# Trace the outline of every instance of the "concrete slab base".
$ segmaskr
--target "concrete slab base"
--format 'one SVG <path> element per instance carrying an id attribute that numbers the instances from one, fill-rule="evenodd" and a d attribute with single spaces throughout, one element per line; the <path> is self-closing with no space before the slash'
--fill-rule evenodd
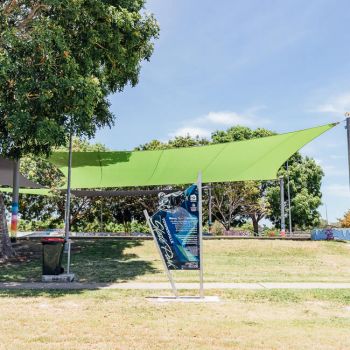
<path id="1" fill-rule="evenodd" d="M 181 296 L 177 297 L 173 296 L 160 296 L 158 297 L 148 297 L 147 299 L 152 302 L 161 303 L 177 302 L 190 303 L 203 303 L 220 302 L 220 298 L 217 296 L 206 296 L 202 298 L 198 296 Z"/>
<path id="2" fill-rule="evenodd" d="M 73 273 L 68 273 L 70 274 L 65 273 L 64 274 L 56 275 L 42 275 L 42 282 L 50 283 L 51 282 L 58 282 L 62 283 L 73 282 L 75 278 L 75 274 Z"/>

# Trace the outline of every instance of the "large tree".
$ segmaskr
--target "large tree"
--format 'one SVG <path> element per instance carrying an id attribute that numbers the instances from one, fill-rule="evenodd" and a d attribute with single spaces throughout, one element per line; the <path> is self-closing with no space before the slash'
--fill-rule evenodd
<path id="1" fill-rule="evenodd" d="M 321 184 L 324 174 L 322 168 L 312 158 L 300 156 L 300 153 L 296 153 L 289 160 L 288 174 L 285 166 L 281 167 L 279 172 L 279 176 L 283 176 L 285 184 L 284 189 L 285 207 L 287 208 L 287 183 L 289 175 L 291 200 L 292 228 L 305 229 L 319 224 L 320 220 L 320 216 L 318 209 L 322 202 Z M 270 208 L 268 218 L 278 227 L 280 227 L 280 190 L 279 183 L 271 183 L 267 191 L 267 197 Z M 285 211 L 287 224 L 289 220 L 289 210 Z"/>
<path id="2" fill-rule="evenodd" d="M 145 14 L 143 10 L 144 0 L 4 0 L 0 5 L 0 154 L 17 159 L 27 154 L 39 155 L 51 153 L 52 148 L 65 145 L 70 134 L 81 136 L 92 137 L 97 129 L 104 126 L 111 126 L 114 122 L 114 117 L 110 111 L 108 99 L 109 94 L 122 90 L 128 84 L 135 85 L 138 81 L 141 62 L 150 58 L 153 50 L 152 40 L 158 36 L 159 28 L 154 16 Z"/>
<path id="3" fill-rule="evenodd" d="M 53 146 L 61 146 L 66 143 L 67 135 L 71 132 L 78 136 L 93 136 L 97 128 L 113 124 L 114 119 L 109 109 L 108 94 L 120 91 L 129 83 L 134 86 L 138 80 L 141 60 L 150 59 L 153 49 L 152 39 L 158 36 L 158 26 L 152 15 L 147 15 L 142 12 L 144 0 L 91 0 L 87 1 L 79 0 L 5 0 L 0 5 L 0 104 L 0 150 L 2 154 L 18 158 L 25 154 L 49 153 Z"/>

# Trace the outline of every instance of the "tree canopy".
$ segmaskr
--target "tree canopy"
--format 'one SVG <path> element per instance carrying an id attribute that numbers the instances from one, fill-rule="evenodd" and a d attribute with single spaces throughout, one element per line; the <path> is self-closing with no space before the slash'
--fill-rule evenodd
<path id="1" fill-rule="evenodd" d="M 123 90 L 129 82 L 132 86 L 137 83 L 142 60 L 149 60 L 153 50 L 152 40 L 158 36 L 159 28 L 154 16 L 143 13 L 144 1 L 140 0 L 77 0 L 5 0 L 0 3 L 0 87 L 0 153 L 7 156 L 18 158 L 26 154 L 49 154 L 52 148 L 64 145 L 70 132 L 78 136 L 92 137 L 98 127 L 113 125 L 114 117 L 109 110 L 108 94 Z"/>
<path id="2" fill-rule="evenodd" d="M 343 218 L 339 219 L 340 223 L 340 226 L 343 228 L 350 228 L 350 210 L 349 210 L 344 214 Z"/>

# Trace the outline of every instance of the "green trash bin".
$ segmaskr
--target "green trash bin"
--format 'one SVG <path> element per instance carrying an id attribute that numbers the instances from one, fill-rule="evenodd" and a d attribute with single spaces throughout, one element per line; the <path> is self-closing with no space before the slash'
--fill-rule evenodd
<path id="1" fill-rule="evenodd" d="M 63 238 L 55 237 L 48 237 L 42 239 L 42 275 L 58 275 L 64 272 L 62 265 L 62 261 L 64 245 L 65 241 Z"/>

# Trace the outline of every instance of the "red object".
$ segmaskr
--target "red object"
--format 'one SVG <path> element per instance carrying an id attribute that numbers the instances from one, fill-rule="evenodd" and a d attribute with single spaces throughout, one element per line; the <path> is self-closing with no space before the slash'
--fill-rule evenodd
<path id="1" fill-rule="evenodd" d="M 42 238 L 41 243 L 49 243 L 53 242 L 60 243 L 64 243 L 65 241 L 66 240 L 60 237 L 44 237 L 46 238 Z"/>

